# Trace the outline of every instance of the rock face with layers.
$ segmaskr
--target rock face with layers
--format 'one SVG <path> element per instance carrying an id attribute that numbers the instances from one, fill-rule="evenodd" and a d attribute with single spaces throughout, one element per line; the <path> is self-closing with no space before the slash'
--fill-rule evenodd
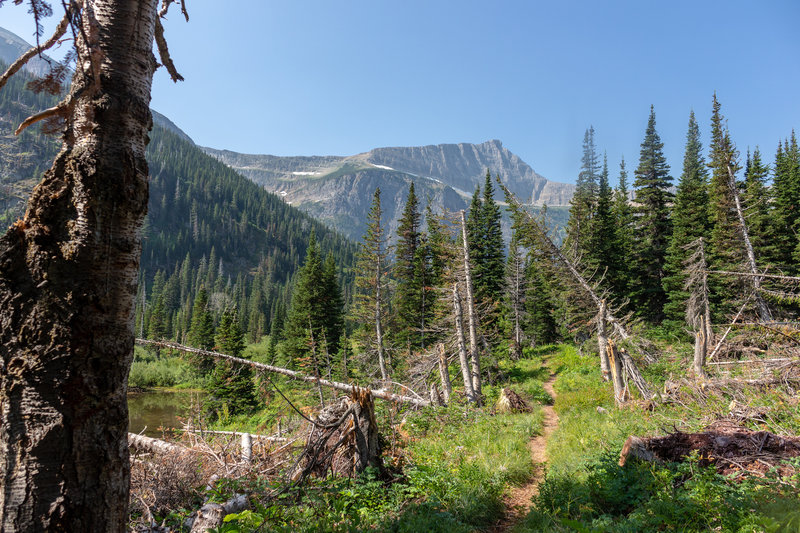
<path id="1" fill-rule="evenodd" d="M 574 185 L 550 181 L 538 174 L 526 163 L 495 139 L 479 144 L 460 143 L 410 147 L 386 147 L 347 157 L 325 156 L 282 157 L 267 155 L 240 154 L 235 152 L 203 148 L 208 153 L 252 180 L 354 239 L 359 239 L 365 229 L 364 223 L 375 188 L 381 187 L 390 234 L 394 235 L 409 186 L 413 181 L 418 196 L 424 203 L 430 200 L 435 210 L 447 209 L 454 212 L 466 208 L 476 187 L 483 185 L 487 169 L 497 176 L 527 205 L 567 206 L 574 191 Z M 497 201 L 504 200 L 498 193 Z"/>

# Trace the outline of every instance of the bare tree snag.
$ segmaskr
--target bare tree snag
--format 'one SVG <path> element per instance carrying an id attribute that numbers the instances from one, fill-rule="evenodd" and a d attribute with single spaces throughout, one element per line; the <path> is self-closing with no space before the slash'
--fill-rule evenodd
<path id="1" fill-rule="evenodd" d="M 477 402 L 477 398 L 473 386 L 466 347 L 463 326 L 463 315 L 461 302 L 458 285 L 456 281 L 453 290 L 453 296 L 457 343 L 458 344 L 459 356 L 466 397 L 471 402 Z"/>
<path id="2" fill-rule="evenodd" d="M 606 318 L 607 309 L 605 299 L 601 303 L 601 307 L 596 319 L 597 323 L 597 333 L 601 370 L 602 376 L 605 381 L 609 380 L 610 369 L 608 352 L 607 350 L 609 341 L 606 332 Z"/>
<path id="3" fill-rule="evenodd" d="M 498 179 L 499 186 L 504 190 L 508 202 L 514 212 L 520 215 L 521 220 L 527 221 L 530 228 L 534 230 L 535 234 L 542 246 L 546 248 L 550 255 L 554 257 L 565 266 L 574 280 L 585 292 L 595 304 L 599 312 L 604 301 L 580 273 L 575 264 L 567 258 L 555 244 L 541 225 L 521 204 L 514 194 Z M 652 393 L 646 381 L 638 370 L 634 361 L 625 350 L 619 350 L 625 372 L 629 375 L 634 384 L 640 392 L 643 398 L 651 399 Z M 622 340 L 627 340 L 631 337 L 624 325 L 607 310 L 605 314 L 607 323 L 611 325 L 614 333 Z"/>
<path id="4" fill-rule="evenodd" d="M 0 488 L 0 531 L 127 531 L 130 469 L 128 445 L 127 378 L 133 354 L 134 311 L 141 246 L 141 229 L 148 203 L 148 169 L 145 152 L 152 120 L 149 105 L 154 64 L 152 52 L 157 0 L 84 0 L 70 18 L 78 58 L 68 98 L 60 153 L 30 197 L 25 216 L 0 238 Z"/>
<path id="5" fill-rule="evenodd" d="M 472 270 L 469 254 L 465 216 L 464 210 L 460 210 L 460 215 L 465 276 L 465 281 L 467 304 L 469 328 L 470 354 L 472 370 L 472 379 L 476 400 L 480 406 L 481 400 L 480 352 L 478 347 L 477 328 L 477 317 L 476 313 L 471 270 Z"/>
<path id="6" fill-rule="evenodd" d="M 695 335 L 695 342 L 693 364 L 693 371 L 696 376 L 702 378 L 706 377 L 705 365 L 708 347 L 706 334 L 705 319 L 704 317 L 700 317 L 700 323 Z"/>
<path id="7" fill-rule="evenodd" d="M 614 391 L 615 402 L 618 408 L 625 403 L 626 397 L 626 388 L 623 377 L 622 357 L 613 340 L 608 340 L 606 347 L 607 358 L 610 364 L 612 382 Z"/>
<path id="8" fill-rule="evenodd" d="M 200 508 L 195 516 L 189 533 L 206 533 L 210 530 L 218 528 L 223 525 L 225 516 L 229 514 L 242 512 L 249 507 L 249 502 L 246 495 L 236 495 L 224 504 L 219 504 L 211 502 L 207 503 Z"/>
<path id="9" fill-rule="evenodd" d="M 761 293 L 761 282 L 762 278 L 757 267 L 753 248 L 749 236 L 747 224 L 742 209 L 739 196 L 734 173 L 730 163 L 726 163 L 726 167 L 729 178 L 729 185 L 734 201 L 739 222 L 741 226 L 744 244 L 751 272 L 753 274 L 752 281 L 753 289 L 760 320 L 764 322 L 768 322 L 772 320 L 771 314 Z"/>
<path id="10" fill-rule="evenodd" d="M 445 405 L 450 403 L 450 397 L 452 393 L 452 387 L 449 372 L 447 358 L 445 351 L 445 347 L 443 343 L 439 343 L 438 348 L 438 356 L 439 354 L 438 364 Z"/>
<path id="11" fill-rule="evenodd" d="M 291 370 L 221 353 L 194 348 L 171 342 L 159 341 L 153 341 L 145 339 L 136 339 L 136 343 L 142 345 L 148 345 L 211 357 L 228 360 L 240 364 L 250 365 L 254 368 L 268 372 L 280 374 L 302 381 L 316 384 L 350 393 L 356 386 L 306 375 L 300 372 Z M 425 399 L 395 394 L 382 389 L 365 389 L 374 397 L 389 401 L 393 401 L 410 404 L 419 407 L 428 406 L 429 402 Z"/>

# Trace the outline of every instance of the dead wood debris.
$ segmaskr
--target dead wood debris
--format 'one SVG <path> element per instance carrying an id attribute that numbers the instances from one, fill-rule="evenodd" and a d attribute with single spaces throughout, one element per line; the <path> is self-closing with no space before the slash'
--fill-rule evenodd
<path id="1" fill-rule="evenodd" d="M 504 388 L 501 393 L 495 405 L 495 411 L 498 413 L 528 413 L 532 410 L 530 406 L 519 394 L 508 388 Z"/>
<path id="2" fill-rule="evenodd" d="M 781 436 L 765 431 L 753 431 L 743 428 L 728 420 L 723 420 L 709 426 L 703 433 L 689 433 L 677 432 L 658 437 L 643 438 L 631 436 L 626 440 L 620 455 L 619 466 L 624 466 L 632 459 L 653 462 L 682 462 L 695 451 L 698 455 L 700 466 L 714 465 L 720 474 L 755 475 L 762 476 L 773 469 L 782 477 L 797 474 L 797 469 L 785 460 L 800 457 L 800 437 L 792 436 Z"/>

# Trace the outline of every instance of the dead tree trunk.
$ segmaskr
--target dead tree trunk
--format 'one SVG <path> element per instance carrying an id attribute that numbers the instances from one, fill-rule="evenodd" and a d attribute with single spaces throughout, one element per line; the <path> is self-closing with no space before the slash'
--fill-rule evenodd
<path id="1" fill-rule="evenodd" d="M 445 351 L 445 347 L 443 343 L 439 343 L 438 350 L 439 359 L 438 363 L 443 394 L 445 403 L 449 405 L 452 388 L 448 367 L 447 358 Z"/>
<path id="2" fill-rule="evenodd" d="M 698 377 L 706 377 L 706 373 L 704 368 L 706 361 L 708 347 L 707 336 L 704 317 L 700 317 L 700 325 L 695 334 L 695 342 L 693 364 L 693 368 L 694 374 Z"/>
<path id="3" fill-rule="evenodd" d="M 225 354 L 185 346 L 172 342 L 154 341 L 143 339 L 136 339 L 136 343 L 142 345 L 150 345 L 169 349 L 173 349 L 187 353 L 192 353 L 204 356 L 228 360 L 236 363 L 248 365 L 260 370 L 283 375 L 306 382 L 315 383 L 338 390 L 346 392 L 352 392 L 354 385 L 309 376 L 299 372 Z M 428 401 L 419 397 L 412 397 L 395 394 L 382 389 L 367 389 L 373 397 L 409 404 L 419 407 L 430 405 Z"/>
<path id="4" fill-rule="evenodd" d="M 454 320 L 456 327 L 456 333 L 460 363 L 465 390 L 465 394 L 469 402 L 477 402 L 477 398 L 473 386 L 466 347 L 463 326 L 463 315 L 461 301 L 458 286 L 458 282 L 455 282 L 453 290 L 454 312 Z"/>
<path id="5" fill-rule="evenodd" d="M 149 106 L 152 77 L 157 64 L 152 52 L 158 0 L 90 0 L 62 4 L 80 12 L 64 19 L 75 26 L 73 43 L 79 57 L 69 94 L 61 104 L 26 120 L 20 128 L 47 117 L 64 119 L 61 151 L 28 200 L 26 214 L 0 238 L 0 499 L 0 530 L 5 531 L 127 531 L 130 469 L 127 439 L 127 378 L 133 354 L 134 325 L 142 226 L 148 203 L 148 168 L 145 153 L 151 121 Z"/>
<path id="6" fill-rule="evenodd" d="M 476 400 L 480 405 L 481 391 L 480 353 L 478 348 L 477 319 L 473 289 L 472 278 L 466 227 L 465 214 L 461 209 L 460 214 L 465 275 L 465 281 L 467 304 L 469 328 L 470 352 L 472 371 L 472 379 Z"/>
<path id="7" fill-rule="evenodd" d="M 607 310 L 605 300 L 602 300 L 600 311 L 597 316 L 597 331 L 600 362 L 602 376 L 605 381 L 608 381 L 610 376 L 610 372 L 608 350 L 608 338 L 606 332 L 606 322 L 605 317 Z"/>
<path id="8" fill-rule="evenodd" d="M 498 180 L 499 185 L 504 191 L 508 202 L 514 211 L 522 216 L 534 230 L 542 246 L 546 248 L 549 253 L 565 266 L 573 279 L 587 294 L 600 311 L 603 301 L 580 273 L 575 265 L 565 257 L 559 248 L 549 237 L 546 230 L 542 228 L 539 222 L 531 216 L 529 212 L 524 209 L 516 197 L 503 183 Z M 651 398 L 652 394 L 646 381 L 638 370 L 634 361 L 624 350 L 620 350 L 624 369 L 644 398 Z M 630 336 L 623 324 L 608 311 L 605 312 L 606 320 L 612 327 L 617 336 L 623 340 L 628 340 Z"/>
<path id="9" fill-rule="evenodd" d="M 376 338 L 379 366 L 381 378 L 386 383 L 389 379 L 389 373 L 387 368 L 384 347 L 382 320 L 382 283 L 381 279 L 383 267 L 382 262 L 379 260 L 376 265 L 376 283 L 375 318 Z"/>
<path id="10" fill-rule="evenodd" d="M 761 293 L 761 279 L 760 273 L 757 267 L 753 248 L 749 236 L 748 228 L 743 213 L 734 174 L 729 162 L 726 166 L 729 178 L 729 186 L 733 196 L 737 214 L 742 230 L 744 245 L 750 269 L 753 274 L 752 281 L 753 289 L 760 320 L 763 322 L 768 322 L 772 320 L 771 314 Z"/>
<path id="11" fill-rule="evenodd" d="M 625 402 L 625 395 L 626 389 L 623 377 L 623 371 L 622 358 L 620 352 L 612 340 L 608 340 L 605 351 L 610 364 L 611 375 L 614 391 L 615 402 L 618 407 L 622 406 Z"/>

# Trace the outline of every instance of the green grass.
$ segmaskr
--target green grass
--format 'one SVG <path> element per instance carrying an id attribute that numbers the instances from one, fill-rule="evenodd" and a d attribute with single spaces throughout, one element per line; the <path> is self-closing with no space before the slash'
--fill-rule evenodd
<path id="1" fill-rule="evenodd" d="M 620 409 L 614 409 L 610 384 L 601 381 L 598 358 L 580 356 L 573 347 L 562 346 L 548 358 L 552 369 L 559 372 L 555 385 L 557 396 L 554 407 L 560 419 L 558 428 L 548 441 L 548 471 L 532 511 L 517 531 L 607 531 L 622 532 L 667 530 L 684 531 L 800 531 L 800 475 L 788 480 L 750 478 L 742 482 L 721 476 L 712 468 L 701 468 L 695 459 L 678 464 L 658 465 L 635 463 L 621 468 L 617 463 L 622 444 L 629 435 L 664 434 L 674 430 L 675 423 L 684 431 L 698 431 L 714 418 L 725 414 L 731 397 L 710 392 L 702 397 L 693 397 L 685 390 L 679 402 L 659 405 L 651 412 L 636 404 Z M 737 393 L 740 400 L 752 405 L 770 406 L 772 423 L 764 424 L 761 429 L 795 428 L 800 415 L 793 400 L 784 393 L 752 390 Z M 683 345 L 666 345 L 674 339 L 661 339 L 658 346 L 666 355 L 655 365 L 642 370 L 650 383 L 660 388 L 665 380 L 685 368 L 689 350 Z"/>

